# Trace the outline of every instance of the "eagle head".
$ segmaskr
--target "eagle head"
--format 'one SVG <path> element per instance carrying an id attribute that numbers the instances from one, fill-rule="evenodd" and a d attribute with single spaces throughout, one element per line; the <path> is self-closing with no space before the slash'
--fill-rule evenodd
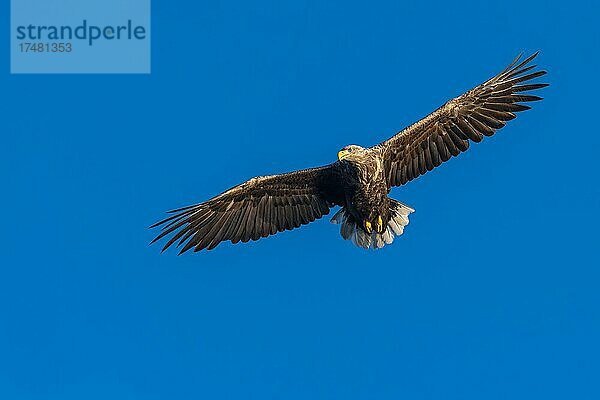
<path id="1" fill-rule="evenodd" d="M 359 155 L 363 153 L 366 149 L 360 146 L 356 145 L 347 145 L 338 152 L 338 160 L 343 160 L 350 157 Z"/>

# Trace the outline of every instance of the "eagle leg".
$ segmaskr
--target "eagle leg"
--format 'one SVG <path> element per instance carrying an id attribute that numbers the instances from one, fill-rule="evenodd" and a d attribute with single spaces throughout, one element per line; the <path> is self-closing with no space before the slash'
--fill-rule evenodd
<path id="1" fill-rule="evenodd" d="M 383 233 L 383 221 L 381 216 L 380 214 L 377 218 L 376 227 L 376 231 L 379 233 Z"/>
<path id="2" fill-rule="evenodd" d="M 367 232 L 368 233 L 370 234 L 372 231 L 372 225 L 370 221 L 366 220 L 364 220 L 364 225 Z"/>

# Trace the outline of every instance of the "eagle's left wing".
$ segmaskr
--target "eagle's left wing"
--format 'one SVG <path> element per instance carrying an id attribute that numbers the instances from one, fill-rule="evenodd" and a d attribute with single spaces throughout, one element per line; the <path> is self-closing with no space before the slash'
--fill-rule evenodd
<path id="1" fill-rule="evenodd" d="M 527 66 L 539 53 L 535 53 L 521 62 L 521 55 L 516 58 L 506 69 L 484 83 L 458 97 L 451 100 L 423 119 L 403 130 L 388 140 L 376 146 L 382 153 L 389 188 L 402 185 L 436 167 L 451 158 L 468 149 L 470 141 L 479 142 L 486 136 L 492 136 L 496 130 L 504 127 L 506 122 L 515 118 L 515 112 L 526 110 L 531 107 L 519 103 L 541 100 L 541 97 L 522 93 L 549 86 L 543 83 L 523 84 L 522 83 L 546 74 L 544 70 L 529 73 L 536 65 Z"/>

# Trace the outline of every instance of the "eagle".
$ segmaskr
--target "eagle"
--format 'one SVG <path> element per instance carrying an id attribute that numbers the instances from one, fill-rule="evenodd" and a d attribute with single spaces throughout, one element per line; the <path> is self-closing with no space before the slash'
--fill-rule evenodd
<path id="1" fill-rule="evenodd" d="M 529 92 L 549 85 L 529 82 L 547 73 L 530 64 L 539 51 L 526 58 L 521 54 L 502 71 L 485 82 L 444 104 L 426 117 L 402 130 L 388 140 L 368 148 L 357 145 L 344 146 L 338 153 L 336 161 L 328 165 L 281 174 L 255 177 L 204 202 L 169 211 L 169 216 L 149 228 L 161 227 L 161 231 L 152 243 L 172 234 L 162 251 L 177 242 L 181 254 L 191 249 L 195 252 L 205 249 L 210 250 L 226 240 L 233 243 L 253 241 L 310 223 L 328 214 L 333 207 L 341 207 L 331 219 L 332 223 L 339 224 L 342 237 L 365 249 L 378 249 L 393 242 L 395 237 L 402 234 L 414 209 L 388 196 L 393 186 L 402 186 L 463 152 L 467 151 L 471 142 L 478 143 L 495 132 L 516 117 L 515 113 L 530 109 L 526 103 L 543 99 Z"/>

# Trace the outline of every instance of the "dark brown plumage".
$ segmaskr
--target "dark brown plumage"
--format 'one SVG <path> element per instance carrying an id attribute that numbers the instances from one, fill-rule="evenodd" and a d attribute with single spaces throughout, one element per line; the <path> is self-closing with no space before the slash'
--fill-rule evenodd
<path id="1" fill-rule="evenodd" d="M 479 143 L 487 136 L 491 136 L 499 129 L 505 126 L 506 122 L 515 118 L 515 113 L 530 109 L 530 107 L 520 103 L 542 100 L 537 96 L 522 93 L 542 88 L 549 85 L 540 83 L 532 84 L 520 84 L 546 74 L 546 70 L 527 73 L 537 66 L 528 64 L 537 56 L 537 52 L 519 63 L 521 56 L 517 57 L 505 70 L 484 83 L 456 98 L 451 100 L 423 119 L 403 130 L 393 137 L 379 145 L 386 164 L 388 182 L 389 186 L 400 186 L 434 168 L 451 158 L 468 149 L 471 141 Z"/>
<path id="2" fill-rule="evenodd" d="M 253 178 L 205 202 L 171 211 L 169 217 L 153 225 L 152 228 L 162 226 L 162 231 L 152 243 L 172 233 L 163 250 L 176 243 L 182 247 L 180 253 L 190 250 L 214 249 L 221 241 L 246 242 L 307 224 L 327 214 L 333 206 L 342 206 L 331 222 L 341 224 L 341 235 L 363 248 L 379 248 L 393 241 L 394 237 L 401 234 L 413 209 L 387 196 L 392 187 L 402 185 L 438 166 L 469 148 L 470 142 L 481 142 L 485 136 L 491 136 L 519 113 L 531 107 L 520 103 L 536 101 L 542 98 L 525 93 L 548 85 L 539 83 L 523 83 L 546 74 L 545 71 L 530 72 L 536 67 L 528 64 L 539 54 L 535 53 L 521 62 L 521 55 L 498 75 L 460 96 L 451 100 L 423 119 L 401 131 L 390 139 L 368 149 L 353 145 L 347 146 L 338 153 L 338 161 L 330 165 L 283 174 Z"/>
<path id="3" fill-rule="evenodd" d="M 179 240 L 179 247 L 187 241 L 181 252 L 194 248 L 196 252 L 204 248 L 211 249 L 222 241 L 229 240 L 234 243 L 255 240 L 286 230 L 293 229 L 313 221 L 329 213 L 331 207 L 342 202 L 343 194 L 338 188 L 339 177 L 336 169 L 327 166 L 277 175 L 254 178 L 223 193 L 203 203 L 171 211 L 172 216 L 151 226 L 164 225 L 161 232 L 153 242 L 173 232 L 178 231 L 166 244 L 163 250 Z"/>

